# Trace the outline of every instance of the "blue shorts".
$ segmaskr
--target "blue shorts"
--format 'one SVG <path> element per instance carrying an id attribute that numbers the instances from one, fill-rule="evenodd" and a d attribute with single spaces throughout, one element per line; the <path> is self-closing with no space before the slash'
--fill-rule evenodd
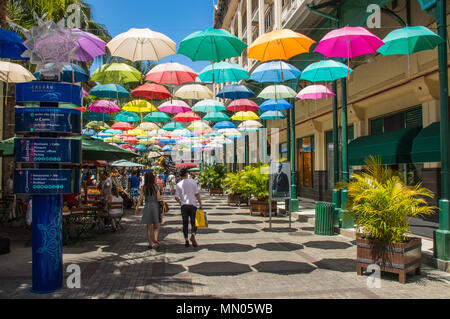
<path id="1" fill-rule="evenodd" d="M 137 200 L 139 197 L 139 192 L 138 188 L 131 188 L 130 193 L 130 195 L 133 200 Z"/>

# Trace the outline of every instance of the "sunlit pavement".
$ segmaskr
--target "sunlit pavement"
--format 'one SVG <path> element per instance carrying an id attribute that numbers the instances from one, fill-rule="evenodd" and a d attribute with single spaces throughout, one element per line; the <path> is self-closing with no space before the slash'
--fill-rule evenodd
<path id="1" fill-rule="evenodd" d="M 64 288 L 49 295 L 37 295 L 29 292 L 31 281 L 31 247 L 25 247 L 30 235 L 21 230 L 13 234 L 7 230 L 13 240 L 12 253 L 0 256 L 0 298 L 170 298 L 194 297 L 209 298 L 346 298 L 450 298 L 450 274 L 422 265 L 422 275 L 408 275 L 406 284 L 400 284 L 396 275 L 382 273 L 380 288 L 368 288 L 368 275 L 356 276 L 356 248 L 352 239 L 340 235 L 330 236 L 319 236 L 314 234 L 314 225 L 294 221 L 290 230 L 287 216 L 277 216 L 273 218 L 273 232 L 269 232 L 269 218 L 258 215 L 250 216 L 247 207 L 229 207 L 224 196 L 210 196 L 202 192 L 203 203 L 208 215 L 209 227 L 198 231 L 199 248 L 185 247 L 181 227 L 181 216 L 179 207 L 172 197 L 165 196 L 171 208 L 165 219 L 160 235 L 161 248 L 151 250 L 147 248 L 145 228 L 130 210 L 123 221 L 124 229 L 115 233 L 109 232 L 63 246 L 65 270 L 69 264 L 78 264 L 81 269 L 81 288 Z M 65 273 L 64 283 L 69 274 Z"/>

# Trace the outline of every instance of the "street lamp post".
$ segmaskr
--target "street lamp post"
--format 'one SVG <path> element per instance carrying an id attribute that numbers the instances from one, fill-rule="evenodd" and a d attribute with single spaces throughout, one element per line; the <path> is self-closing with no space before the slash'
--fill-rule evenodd
<path id="1" fill-rule="evenodd" d="M 333 202 L 335 205 L 335 226 L 339 226 L 339 218 L 338 218 L 341 205 L 341 191 L 336 189 L 335 185 L 339 182 L 340 178 L 340 174 L 339 139 L 338 129 L 339 125 L 338 116 L 338 102 L 337 81 L 332 81 L 332 89 L 335 94 L 332 99 L 333 123 L 333 155 L 334 177 Z"/>

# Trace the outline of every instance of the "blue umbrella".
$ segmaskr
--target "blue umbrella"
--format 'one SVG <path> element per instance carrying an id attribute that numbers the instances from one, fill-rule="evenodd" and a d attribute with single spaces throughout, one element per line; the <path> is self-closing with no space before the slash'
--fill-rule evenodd
<path id="1" fill-rule="evenodd" d="M 222 121 L 217 123 L 212 127 L 216 129 L 221 129 L 236 128 L 236 125 L 234 124 L 230 121 Z"/>
<path id="2" fill-rule="evenodd" d="M 167 145 L 163 147 L 162 150 L 163 151 L 173 151 L 172 147 L 169 145 Z"/>
<path id="3" fill-rule="evenodd" d="M 298 78 L 301 74 L 300 70 L 288 63 L 281 61 L 272 61 L 259 65 L 252 73 L 249 79 L 261 83 L 266 82 L 281 82 Z"/>
<path id="4" fill-rule="evenodd" d="M 0 28 L 0 58 L 15 59 L 27 60 L 28 59 L 20 56 L 27 48 L 23 44 L 24 40 L 16 33 L 11 31 Z"/>
<path id="5" fill-rule="evenodd" d="M 86 129 L 86 128 L 82 130 L 82 134 L 90 136 L 96 135 L 96 132 L 92 129 Z"/>
<path id="6" fill-rule="evenodd" d="M 176 144 L 176 141 L 175 140 L 166 138 L 167 139 L 163 139 L 159 140 L 159 143 L 164 144 Z"/>
<path id="7" fill-rule="evenodd" d="M 92 121 L 102 121 L 106 122 L 108 121 L 112 121 L 113 119 L 110 115 L 103 113 L 90 112 L 83 116 L 84 121 L 85 120 Z"/>
<path id="8" fill-rule="evenodd" d="M 122 85 L 118 84 L 105 84 L 101 85 L 98 85 L 93 88 L 89 93 L 90 95 L 98 97 L 107 98 L 121 98 L 128 97 L 130 94 Z"/>
<path id="9" fill-rule="evenodd" d="M 285 100 L 283 99 L 276 99 L 278 100 L 273 99 L 269 99 L 262 103 L 258 108 L 264 111 L 275 111 L 286 110 L 292 108 L 293 106 Z"/>
<path id="10" fill-rule="evenodd" d="M 333 60 L 325 60 L 318 62 L 314 63 L 305 68 L 302 73 L 300 79 L 306 80 L 314 82 L 321 81 L 333 81 L 342 78 L 346 78 L 353 70 L 349 68 L 344 64 Z"/>
<path id="11" fill-rule="evenodd" d="M 75 64 L 71 64 L 69 65 L 64 65 L 63 68 L 62 72 L 60 74 L 60 80 L 64 82 L 82 82 L 90 80 L 89 79 L 89 73 L 80 66 Z M 40 71 L 35 73 L 36 78 L 40 78 L 41 74 L 45 75 L 45 72 L 55 64 L 53 63 L 49 63 L 45 65 L 44 69 L 40 70 Z"/>
<path id="12" fill-rule="evenodd" d="M 215 96 L 221 98 L 236 99 L 240 99 L 249 98 L 255 95 L 255 93 L 243 85 L 237 84 L 230 84 L 232 85 L 227 85 Z"/>
<path id="13" fill-rule="evenodd" d="M 112 129 L 107 129 L 102 132 L 111 134 L 115 135 L 118 134 L 122 134 L 123 132 L 122 130 Z"/>
<path id="14" fill-rule="evenodd" d="M 136 149 L 140 151 L 142 151 L 147 150 L 146 146 L 141 144 L 139 144 L 135 146 L 135 150 Z"/>
<path id="15" fill-rule="evenodd" d="M 260 115 L 260 119 L 267 120 L 272 120 L 283 119 L 287 117 L 282 113 L 283 112 L 278 111 L 267 111 Z"/>
<path id="16" fill-rule="evenodd" d="M 136 122 L 141 120 L 141 119 L 138 114 L 134 113 L 136 112 L 127 111 L 123 111 L 119 113 L 113 118 L 115 121 L 128 122 Z"/>

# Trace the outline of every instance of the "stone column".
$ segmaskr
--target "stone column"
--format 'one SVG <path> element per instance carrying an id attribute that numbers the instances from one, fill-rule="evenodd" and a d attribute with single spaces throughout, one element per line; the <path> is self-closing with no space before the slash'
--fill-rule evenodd
<path id="1" fill-rule="evenodd" d="M 264 12 L 265 14 L 264 0 L 258 0 L 258 12 L 259 30 L 259 36 L 260 36 L 265 33 L 264 26 Z"/>
<path id="2" fill-rule="evenodd" d="M 274 0 L 274 29 L 281 29 L 281 21 L 282 9 L 282 5 L 281 0 Z"/>
<path id="3" fill-rule="evenodd" d="M 239 5 L 237 13 L 238 25 L 238 38 L 242 40 L 243 36 L 242 23 L 242 12 L 241 10 L 242 2 L 240 2 Z M 242 54 L 238 57 L 239 65 L 243 66 L 243 58 Z"/>

